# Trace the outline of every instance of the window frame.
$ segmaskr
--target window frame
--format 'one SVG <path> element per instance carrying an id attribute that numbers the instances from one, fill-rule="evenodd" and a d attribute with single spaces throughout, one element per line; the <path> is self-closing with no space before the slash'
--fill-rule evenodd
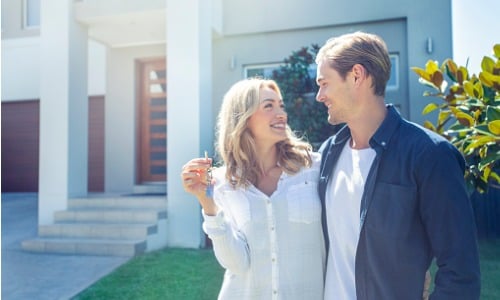
<path id="1" fill-rule="evenodd" d="M 279 69 L 282 65 L 283 67 L 283 63 L 277 62 L 273 62 L 275 63 L 265 63 L 251 64 L 247 64 L 243 66 L 243 77 L 246 78 L 257 77 L 255 76 L 262 77 L 268 79 L 270 79 L 273 71 Z M 266 72 L 264 70 L 264 74 L 260 75 L 255 75 L 249 76 L 248 71 L 253 69 L 266 69 L 270 70 L 270 74 L 266 76 Z"/>
<path id="2" fill-rule="evenodd" d="M 386 91 L 395 91 L 399 89 L 399 84 L 400 86 L 399 79 L 399 57 L 400 57 L 399 53 L 390 53 L 389 56 L 391 63 L 391 70 L 390 77 L 387 83 L 386 87 Z"/>
<path id="3" fill-rule="evenodd" d="M 22 23 L 22 29 L 25 30 L 30 30 L 39 29 L 40 27 L 40 17 L 41 19 L 40 13 L 41 1 L 43 0 L 23 0 L 22 5 L 23 14 Z M 38 24 L 36 25 L 31 25 L 29 24 L 30 20 L 30 15 L 29 17 L 30 9 L 30 4 L 32 5 L 31 1 L 38 1 Z"/>

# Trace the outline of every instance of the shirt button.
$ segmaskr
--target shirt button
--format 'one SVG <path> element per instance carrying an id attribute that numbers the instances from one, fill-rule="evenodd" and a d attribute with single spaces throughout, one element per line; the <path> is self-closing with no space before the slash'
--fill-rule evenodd
<path id="1" fill-rule="evenodd" d="M 382 146 L 386 146 L 386 142 L 384 141 L 382 141 L 381 144 Z"/>
<path id="2" fill-rule="evenodd" d="M 273 294 L 277 294 L 277 291 L 275 290 L 273 290 Z"/>

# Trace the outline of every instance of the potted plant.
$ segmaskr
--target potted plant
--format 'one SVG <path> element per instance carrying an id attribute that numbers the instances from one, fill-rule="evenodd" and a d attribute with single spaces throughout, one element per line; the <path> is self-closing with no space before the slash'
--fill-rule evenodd
<path id="1" fill-rule="evenodd" d="M 466 163 L 465 179 L 471 191 L 476 190 L 481 193 L 491 187 L 500 189 L 500 44 L 496 44 L 493 48 L 494 58 L 486 56 L 482 59 L 480 75 L 470 74 L 467 67 L 459 66 L 451 59 L 446 59 L 440 67 L 437 62 L 430 60 L 425 64 L 425 69 L 416 67 L 411 68 L 419 77 L 419 82 L 431 88 L 431 91 L 424 92 L 424 96 L 435 97 L 441 101 L 428 103 L 423 110 L 422 114 L 437 113 L 435 124 L 429 121 L 424 122 L 425 127 L 440 134 L 452 142 L 464 156 Z"/>
<path id="2" fill-rule="evenodd" d="M 291 128 L 301 136 L 305 136 L 315 149 L 319 147 L 323 141 L 333 133 L 333 127 L 327 121 L 327 112 L 323 105 L 315 100 L 316 93 L 318 88 L 316 82 L 316 73 L 314 59 L 319 49 L 318 45 L 314 44 L 309 47 L 303 47 L 297 51 L 293 51 L 291 55 L 284 59 L 284 64 L 276 70 L 273 71 L 272 77 L 278 84 L 283 94 L 285 106 L 288 116 L 288 121 Z"/>

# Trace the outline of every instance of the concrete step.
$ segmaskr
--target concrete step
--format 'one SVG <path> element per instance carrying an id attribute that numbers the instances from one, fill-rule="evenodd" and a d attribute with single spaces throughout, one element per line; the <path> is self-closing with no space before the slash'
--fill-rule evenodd
<path id="1" fill-rule="evenodd" d="M 143 223 L 156 223 L 158 220 L 167 218 L 167 213 L 165 209 L 161 211 L 148 209 L 84 209 L 82 210 L 74 210 L 56 211 L 54 214 L 54 219 L 55 223 L 72 223 L 76 222 L 83 223 L 127 223 L 132 224 Z"/>
<path id="2" fill-rule="evenodd" d="M 167 223 L 167 200 L 165 195 L 112 195 L 94 194 L 84 198 L 77 198 L 68 200 L 68 209 L 63 211 L 55 211 L 54 216 L 54 224 L 38 225 L 38 238 L 22 241 L 22 249 L 29 251 L 51 253 L 61 253 L 79 255 L 97 255 L 132 256 L 159 249 L 166 245 Z"/>
<path id="3" fill-rule="evenodd" d="M 155 182 L 153 183 L 147 183 L 139 185 L 135 185 L 133 189 L 134 193 L 137 194 L 146 194 L 159 193 L 166 194 L 167 188 L 167 183 L 165 182 Z"/>
<path id="4" fill-rule="evenodd" d="M 120 197 L 106 197 L 84 198 L 80 198 L 70 199 L 68 202 L 68 209 L 72 210 L 79 209 L 99 209 L 103 208 L 108 209 L 125 209 L 138 208 L 145 209 L 143 208 L 162 210 L 166 210 L 167 206 L 167 201 L 166 196 L 128 196 L 124 197 L 122 196 Z"/>
<path id="5" fill-rule="evenodd" d="M 130 240 L 147 239 L 148 235 L 157 233 L 158 229 L 157 224 L 124 224 L 114 223 L 110 224 L 96 223 L 57 223 L 59 224 L 39 225 L 38 232 L 39 237 L 66 238 L 79 238 L 102 239 L 125 239 Z"/>
<path id="6" fill-rule="evenodd" d="M 146 251 L 147 246 L 145 240 L 114 240 L 92 239 L 72 239 L 66 238 L 62 239 L 54 238 L 44 238 L 41 237 L 29 240 L 22 241 L 22 248 L 27 251 L 47 253 L 69 254 L 76 255 L 92 255 L 115 256 L 134 256 L 142 254 Z"/>

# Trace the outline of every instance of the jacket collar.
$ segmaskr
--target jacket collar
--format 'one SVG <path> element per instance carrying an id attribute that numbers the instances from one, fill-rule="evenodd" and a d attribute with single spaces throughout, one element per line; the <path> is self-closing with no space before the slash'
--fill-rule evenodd
<path id="1" fill-rule="evenodd" d="M 379 154 L 388 147 L 390 141 L 396 130 L 399 126 L 402 119 L 400 115 L 397 111 L 392 104 L 387 104 L 387 114 L 385 118 L 379 127 L 371 138 L 369 142 L 371 147 Z"/>
<path id="2" fill-rule="evenodd" d="M 390 140 L 396 130 L 399 126 L 402 119 L 398 112 L 392 104 L 386 105 L 387 109 L 387 114 L 385 118 L 379 127 L 374 134 L 370 139 L 369 143 L 371 148 L 375 149 L 377 153 L 387 148 Z M 335 146 L 339 145 L 343 145 L 350 136 L 350 130 L 348 126 L 344 125 L 332 138 L 332 142 L 331 144 Z"/>

